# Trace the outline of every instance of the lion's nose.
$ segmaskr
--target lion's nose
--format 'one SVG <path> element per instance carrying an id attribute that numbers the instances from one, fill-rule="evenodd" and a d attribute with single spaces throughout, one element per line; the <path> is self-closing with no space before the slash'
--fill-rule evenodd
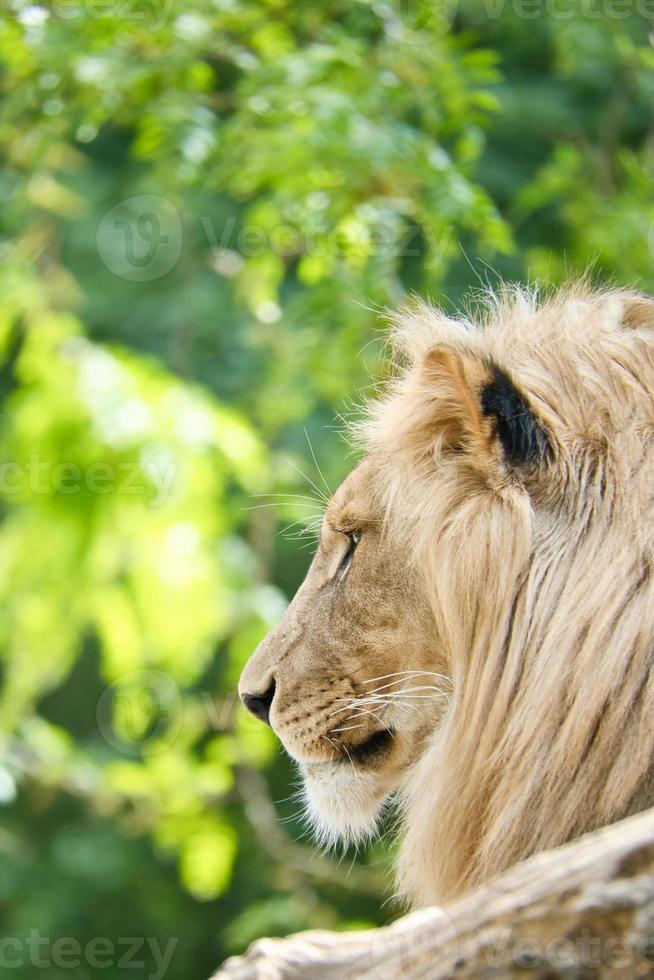
<path id="1" fill-rule="evenodd" d="M 274 678 L 267 690 L 263 693 L 245 693 L 241 694 L 241 700 L 245 707 L 256 717 L 270 726 L 269 715 L 275 692 L 276 685 Z"/>

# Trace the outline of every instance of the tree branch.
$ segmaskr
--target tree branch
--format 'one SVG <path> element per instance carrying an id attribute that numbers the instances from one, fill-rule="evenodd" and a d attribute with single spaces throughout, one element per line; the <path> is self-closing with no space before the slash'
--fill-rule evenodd
<path id="1" fill-rule="evenodd" d="M 444 909 L 432 908 L 404 917 L 390 927 L 359 933 L 308 932 L 282 939 L 266 939 L 255 942 L 245 956 L 229 959 L 214 976 L 214 980 L 345 980 L 444 980 L 448 978 L 506 978 L 524 974 L 530 978 L 579 977 L 635 978 L 654 976 L 654 809 L 588 835 L 561 848 L 535 856 L 483 888 Z"/>

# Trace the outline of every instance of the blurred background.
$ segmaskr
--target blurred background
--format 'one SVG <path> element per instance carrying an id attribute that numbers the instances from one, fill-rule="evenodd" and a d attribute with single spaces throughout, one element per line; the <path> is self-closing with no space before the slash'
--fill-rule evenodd
<path id="1" fill-rule="evenodd" d="M 395 917 L 389 874 L 392 839 L 338 860 L 316 854 L 298 815 L 294 771 L 267 728 L 245 717 L 234 696 L 239 671 L 261 636 L 274 624 L 307 569 L 326 485 L 334 487 L 354 462 L 339 430 L 363 391 L 382 373 L 383 312 L 415 291 L 453 309 L 467 291 L 504 277 L 556 283 L 593 263 L 597 274 L 654 290 L 653 6 L 645 0 L 471 0 L 422 2 L 354 0 L 58 0 L 41 4 L 4 0 L 0 19 L 0 853 L 0 960 L 7 976 L 29 980 L 46 964 L 53 980 L 101 975 L 202 978 L 257 937 L 317 927 L 351 930 Z"/>

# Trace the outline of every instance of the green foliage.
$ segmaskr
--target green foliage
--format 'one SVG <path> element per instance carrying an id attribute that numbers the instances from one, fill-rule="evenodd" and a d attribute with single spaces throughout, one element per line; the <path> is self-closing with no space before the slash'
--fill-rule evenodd
<path id="1" fill-rule="evenodd" d="M 16 980 L 34 976 L 29 930 L 39 930 L 54 978 L 93 974 L 89 943 L 102 936 L 114 944 L 114 966 L 121 936 L 176 941 L 170 976 L 200 976 L 259 935 L 311 927 L 358 928 L 387 919 L 384 847 L 358 857 L 349 876 L 301 840 L 301 824 L 287 795 L 294 776 L 270 732 L 237 708 L 234 692 L 239 670 L 302 577 L 308 556 L 285 526 L 304 537 L 320 510 L 311 500 L 260 494 L 320 494 L 322 483 L 303 433 L 306 426 L 327 482 L 334 486 L 352 462 L 332 426 L 380 368 L 380 311 L 416 290 L 447 305 L 499 275 L 556 282 L 593 264 L 598 273 L 654 289 L 651 114 L 654 62 L 647 19 L 633 5 L 623 17 L 610 2 L 416 4 L 360 0 L 232 0 L 125 3 L 55 0 L 47 5 L 8 0 L 0 27 L 0 287 L 0 678 L 0 900 L 3 934 L 20 942 Z M 83 947 L 79 966 L 62 965 L 53 944 L 68 936 Z M 151 948 L 145 973 L 156 973 Z"/>

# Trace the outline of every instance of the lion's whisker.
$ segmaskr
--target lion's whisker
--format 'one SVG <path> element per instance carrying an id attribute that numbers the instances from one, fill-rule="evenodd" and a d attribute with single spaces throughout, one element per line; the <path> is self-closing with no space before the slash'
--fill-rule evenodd
<path id="1" fill-rule="evenodd" d="M 334 734 L 346 731 L 367 727 L 364 723 L 360 724 L 348 726 L 333 729 L 329 730 Z"/>
<path id="2" fill-rule="evenodd" d="M 358 729 L 367 727 L 364 723 L 354 725 L 341 727 L 336 729 L 332 729 L 331 732 L 334 733 Z M 382 727 L 391 737 L 393 741 L 398 742 L 392 730 L 386 725 L 378 719 L 377 719 L 382 726 Z"/>
<path id="3" fill-rule="evenodd" d="M 396 703 L 400 700 L 412 700 L 429 699 L 440 696 L 446 698 L 449 702 L 450 694 L 432 685 L 422 685 L 417 687 L 388 692 L 382 696 L 375 696 L 373 691 L 369 696 L 363 697 L 359 696 L 353 699 L 338 698 L 334 701 L 345 701 L 345 705 L 328 714 L 333 715 L 349 709 L 355 710 L 369 704 L 391 705 Z M 433 692 L 429 694 L 419 693 L 425 691 Z"/>
<path id="4" fill-rule="evenodd" d="M 342 747 L 345 752 L 352 767 L 355 772 L 356 772 L 356 768 L 354 762 L 346 745 L 342 743 Z"/>
<path id="5" fill-rule="evenodd" d="M 330 764 L 334 757 L 334 753 L 339 751 L 337 746 L 334 743 L 327 735 L 323 734 L 321 737 L 325 739 L 330 745 L 332 749 L 332 753 L 330 757 Z"/>
<path id="6" fill-rule="evenodd" d="M 438 672 L 414 669 L 406 670 L 398 671 L 365 680 L 360 683 L 363 684 L 368 684 L 380 680 L 384 680 L 391 677 L 418 675 L 429 675 L 441 678 L 443 680 L 448 683 L 452 683 L 451 678 L 450 678 L 443 674 Z"/>
<path id="7" fill-rule="evenodd" d="M 370 694 L 375 693 L 378 691 L 394 687 L 403 683 L 406 681 L 418 679 L 422 672 L 420 672 L 412 676 L 400 677 L 394 680 L 367 691 L 361 693 Z M 434 671 L 429 673 L 436 677 L 442 678 L 442 675 L 436 674 Z"/>
<path id="8" fill-rule="evenodd" d="M 272 508 L 278 508 L 285 505 L 310 508 L 321 514 L 324 513 L 324 506 L 316 501 L 313 501 L 312 503 L 300 501 L 274 501 L 276 502 L 264 503 L 240 508 L 246 512 Z"/>
<path id="9" fill-rule="evenodd" d="M 302 500 L 310 502 L 317 505 L 320 498 L 318 498 L 312 494 L 306 494 L 283 492 L 270 492 L 266 493 L 259 493 L 249 495 L 254 499 L 274 498 L 292 501 Z"/>
<path id="10" fill-rule="evenodd" d="M 391 704 L 383 697 L 371 697 L 367 698 L 342 699 L 346 703 L 341 707 L 336 709 L 328 714 L 332 715 L 350 709 L 350 708 L 354 710 L 361 709 L 367 704 L 379 704 L 377 705 Z"/>
<path id="11" fill-rule="evenodd" d="M 307 520 L 301 519 L 286 526 L 280 533 L 288 539 L 297 539 L 305 537 L 308 535 L 317 536 L 319 532 L 322 521 L 322 517 L 311 520 Z M 289 532 L 294 528 L 299 526 L 299 530 L 291 534 Z"/>
<path id="12" fill-rule="evenodd" d="M 352 709 L 353 714 L 361 715 L 365 714 L 372 715 L 380 724 L 384 724 L 382 720 L 378 717 L 372 709 L 365 708 L 362 706 L 358 706 Z M 379 703 L 381 708 L 388 706 L 383 703 Z M 349 717 L 346 721 L 350 720 Z M 369 703 L 375 703 L 374 701 Z"/>
<path id="13" fill-rule="evenodd" d="M 417 687 L 399 688 L 400 690 L 388 691 L 389 696 L 401 693 L 405 691 L 410 692 L 416 690 L 441 690 L 441 688 L 436 685 L 421 685 Z M 387 685 L 383 685 L 370 691 L 363 692 L 359 697 L 364 696 L 371 696 L 376 694 L 381 691 L 388 690 L 388 688 L 392 687 L 401 682 L 392 682 Z"/>
<path id="14" fill-rule="evenodd" d="M 373 704 L 380 708 L 396 706 L 411 708 L 414 710 L 418 710 L 415 705 L 406 704 L 404 705 L 398 701 L 392 702 L 377 698 L 371 698 L 358 703 L 354 702 L 344 706 L 331 713 L 333 715 L 349 710 L 354 714 L 362 714 L 368 712 L 364 705 Z"/>
<path id="15" fill-rule="evenodd" d="M 288 525 L 283 529 L 283 533 L 285 534 L 293 528 L 301 525 L 302 530 L 298 532 L 300 535 L 310 528 L 314 531 L 316 530 L 316 525 L 314 521 L 302 519 L 300 519 Z"/>
<path id="16" fill-rule="evenodd" d="M 393 698 L 405 695 L 410 695 L 425 691 L 435 692 L 435 694 L 445 694 L 450 692 L 445 692 L 440 688 L 434 685 L 423 685 L 417 687 L 402 689 L 398 691 L 391 691 L 384 695 L 386 697 Z"/>
<path id="17" fill-rule="evenodd" d="M 387 702 L 382 701 L 384 700 L 371 698 L 366 700 L 365 702 L 357 702 L 356 699 L 348 701 L 342 706 L 327 714 L 327 717 L 350 710 L 354 711 L 363 712 L 365 704 L 376 704 L 382 706 Z"/>
<path id="18" fill-rule="evenodd" d="M 301 468 L 295 464 L 292 460 L 287 460 L 290 464 L 310 485 L 315 491 L 318 497 L 326 506 L 329 502 L 329 498 L 311 479 L 307 474 L 303 472 Z"/>
<path id="19" fill-rule="evenodd" d="M 392 733 L 388 726 L 379 716 L 374 710 L 368 709 L 365 713 L 371 715 L 382 727 L 384 729 L 392 735 Z M 355 713 L 360 717 L 364 712 L 362 711 Z M 349 717 L 346 721 L 352 720 Z M 383 704 L 381 708 L 385 707 Z"/>
<path id="20" fill-rule="evenodd" d="M 330 498 L 333 494 L 333 491 L 327 482 L 317 460 L 307 429 L 305 426 L 304 431 L 314 464 L 322 482 Z"/>

